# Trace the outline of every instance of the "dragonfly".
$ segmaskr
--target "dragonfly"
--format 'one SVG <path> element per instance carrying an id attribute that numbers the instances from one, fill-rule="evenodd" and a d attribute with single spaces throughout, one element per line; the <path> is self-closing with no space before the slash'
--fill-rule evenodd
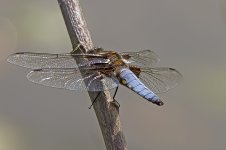
<path id="1" fill-rule="evenodd" d="M 161 99 L 156 95 L 159 93 L 164 93 L 178 85 L 182 77 L 181 73 L 175 69 L 167 67 L 155 67 L 155 64 L 160 60 L 157 54 L 151 50 L 143 50 L 136 52 L 125 52 L 107 51 L 101 48 L 94 48 L 96 49 L 90 50 L 86 53 L 77 53 L 73 50 L 71 53 L 55 54 L 43 53 L 21 52 L 10 55 L 7 60 L 9 62 L 16 65 L 31 69 L 33 70 L 27 74 L 27 79 L 32 82 L 47 86 L 58 88 L 62 88 L 70 90 L 81 91 L 89 91 L 98 92 L 114 89 L 116 89 L 113 98 L 114 100 L 119 84 L 120 84 L 130 89 L 148 101 L 160 106 L 164 104 Z M 79 64 L 75 61 L 80 59 Z"/>

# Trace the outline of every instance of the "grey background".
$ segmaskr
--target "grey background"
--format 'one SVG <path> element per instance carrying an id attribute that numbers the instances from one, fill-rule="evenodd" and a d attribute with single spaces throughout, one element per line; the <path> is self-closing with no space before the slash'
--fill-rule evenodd
<path id="1" fill-rule="evenodd" d="M 81 4 L 95 45 L 111 50 L 122 51 L 135 51 L 143 49 L 152 49 L 160 56 L 161 61 L 157 66 L 171 66 L 179 70 L 183 74 L 184 79 L 181 85 L 167 93 L 159 95 L 165 102 L 164 107 L 158 107 L 146 101 L 128 89 L 120 87 L 117 98 L 121 105 L 120 110 L 121 119 L 129 149 L 156 150 L 191 150 L 224 150 L 226 146 L 226 68 L 226 2 L 222 0 L 113 0 L 82 0 Z M 24 51 L 59 53 L 68 52 L 72 49 L 59 7 L 56 0 L 43 1 L 25 0 L 0 0 L 0 7 L 0 96 L 0 146 L 14 150 L 25 149 L 34 150 L 89 149 L 104 150 L 105 148 L 99 127 L 93 110 L 88 110 L 90 100 L 86 93 L 78 93 L 36 85 L 26 80 L 26 74 L 29 70 L 9 64 L 5 61 L 8 55 L 15 52 Z"/>

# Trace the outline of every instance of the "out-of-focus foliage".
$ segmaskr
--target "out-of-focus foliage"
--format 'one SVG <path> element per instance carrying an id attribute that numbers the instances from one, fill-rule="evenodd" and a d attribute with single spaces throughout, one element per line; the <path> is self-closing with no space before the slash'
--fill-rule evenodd
<path id="1" fill-rule="evenodd" d="M 16 127 L 15 127 L 11 124 L 8 122 L 7 122 L 1 118 L 0 121 L 0 149 L 3 150 L 22 150 L 23 148 L 23 135 L 19 134 L 19 131 L 17 131 Z"/>

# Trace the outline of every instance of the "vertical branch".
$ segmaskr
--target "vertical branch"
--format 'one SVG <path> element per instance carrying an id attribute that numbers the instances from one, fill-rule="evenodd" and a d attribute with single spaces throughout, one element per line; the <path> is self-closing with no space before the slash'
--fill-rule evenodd
<path id="1" fill-rule="evenodd" d="M 112 104 L 112 99 L 109 91 L 103 91 L 100 95 L 96 101 L 93 106 L 100 126 L 107 150 L 127 150 L 127 146 L 125 140 L 122 130 L 120 121 L 119 116 L 119 108 L 115 105 Z M 84 18 L 82 12 L 81 8 L 79 4 L 79 0 L 58 0 L 64 19 L 67 28 L 71 41 L 73 48 L 75 48 L 79 42 L 84 47 L 85 51 L 87 51 L 94 48 L 91 37 L 87 28 L 87 26 Z M 89 92 L 89 95 L 92 102 L 95 98 L 97 94 L 96 92 Z M 79 64 L 79 60 L 75 60 L 78 62 Z"/>
<path id="2" fill-rule="evenodd" d="M 78 0 L 58 0 L 64 19 L 72 44 L 72 45 L 74 49 L 77 45 L 79 43 L 84 46 L 85 50 L 93 49 L 94 48 L 91 37 L 88 30 L 85 19 L 84 19 L 80 5 Z"/>

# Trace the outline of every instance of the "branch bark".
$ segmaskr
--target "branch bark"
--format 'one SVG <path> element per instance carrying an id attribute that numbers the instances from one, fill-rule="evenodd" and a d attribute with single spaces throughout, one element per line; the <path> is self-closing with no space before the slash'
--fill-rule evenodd
<path id="1" fill-rule="evenodd" d="M 93 106 L 94 109 L 100 126 L 107 150 L 127 150 L 127 147 L 125 139 L 122 131 L 121 124 L 119 116 L 119 108 L 115 105 L 111 103 L 112 99 L 109 91 L 103 91 L 100 95 L 96 101 Z M 79 42 L 84 48 L 86 52 L 90 49 L 94 49 L 93 43 L 84 18 L 82 12 L 79 2 L 79 0 L 58 0 L 58 2 L 62 12 L 67 29 L 70 37 L 73 49 L 77 46 Z M 89 92 L 89 94 L 91 101 L 92 102 L 95 98 L 97 94 L 96 92 Z M 75 61 L 79 62 L 79 60 Z"/>

